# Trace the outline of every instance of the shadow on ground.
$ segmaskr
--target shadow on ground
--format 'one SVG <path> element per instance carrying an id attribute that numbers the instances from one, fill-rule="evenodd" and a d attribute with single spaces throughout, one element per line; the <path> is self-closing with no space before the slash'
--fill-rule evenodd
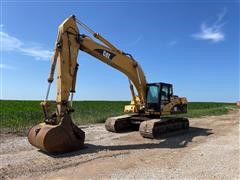
<path id="1" fill-rule="evenodd" d="M 149 149 L 164 148 L 183 148 L 187 146 L 189 142 L 192 142 L 193 137 L 202 136 L 208 136 L 212 134 L 213 134 L 212 129 L 200 128 L 194 127 L 190 127 L 189 130 L 181 134 L 173 135 L 175 136 L 172 135 L 163 139 L 159 140 L 159 142 L 152 143 L 136 144 L 118 145 L 110 146 L 106 146 L 89 144 L 85 144 L 85 148 L 81 149 L 81 150 L 63 154 L 55 155 L 49 155 L 54 158 L 58 158 L 76 156 L 86 154 L 96 153 L 101 151 L 108 150 L 112 151 L 125 150 Z M 150 138 L 148 142 L 151 142 Z"/>

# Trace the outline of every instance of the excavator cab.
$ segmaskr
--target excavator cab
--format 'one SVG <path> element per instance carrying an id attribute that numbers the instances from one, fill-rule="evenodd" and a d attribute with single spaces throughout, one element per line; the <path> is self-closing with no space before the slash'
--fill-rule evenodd
<path id="1" fill-rule="evenodd" d="M 165 104 L 168 104 L 171 100 L 172 95 L 173 97 L 173 89 L 172 84 L 164 83 L 161 82 L 157 83 L 151 83 L 147 84 L 146 93 L 146 103 L 145 108 L 146 106 L 146 111 L 151 112 L 159 112 L 159 110 L 162 110 Z"/>

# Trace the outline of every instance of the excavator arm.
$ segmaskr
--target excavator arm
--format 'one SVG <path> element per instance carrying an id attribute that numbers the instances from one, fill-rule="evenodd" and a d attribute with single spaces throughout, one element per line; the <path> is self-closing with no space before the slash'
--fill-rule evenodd
<path id="1" fill-rule="evenodd" d="M 54 72 L 57 66 L 57 95 L 56 99 L 57 105 L 57 112 L 62 113 L 69 109 L 68 104 L 70 93 L 72 98 L 75 88 L 76 78 L 78 66 L 77 62 L 77 58 L 79 50 L 87 53 L 95 57 L 99 60 L 123 73 L 128 77 L 130 85 L 130 89 L 132 94 L 133 100 L 129 109 L 124 110 L 127 111 L 137 112 L 144 108 L 146 87 L 146 79 L 143 71 L 140 65 L 134 60 L 132 56 L 119 50 L 113 45 L 97 33 L 94 32 L 85 25 L 75 18 L 75 16 L 71 16 L 65 20 L 59 27 L 58 37 L 56 42 L 55 49 L 52 61 L 51 69 L 48 81 L 51 85 L 54 76 Z M 92 33 L 95 38 L 99 40 L 102 44 L 98 43 L 89 37 L 85 35 L 81 35 L 78 28 L 77 23 Z M 133 84 L 136 89 L 138 94 L 136 97 L 133 86 Z"/>

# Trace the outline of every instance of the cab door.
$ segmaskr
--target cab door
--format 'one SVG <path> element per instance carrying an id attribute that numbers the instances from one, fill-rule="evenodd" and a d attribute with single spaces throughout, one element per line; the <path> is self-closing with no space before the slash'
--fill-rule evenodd
<path id="1" fill-rule="evenodd" d="M 170 104 L 170 98 L 171 98 L 173 93 L 172 90 L 172 85 L 170 84 L 161 83 L 160 94 L 160 102 L 161 110 L 163 109 L 164 105 L 168 104 L 169 102 Z"/>
<path id="2" fill-rule="evenodd" d="M 160 85 L 155 83 L 151 84 L 149 84 L 147 85 L 147 89 L 146 96 L 147 94 L 146 101 L 146 107 L 147 111 L 155 112 L 159 112 L 160 106 L 159 101 L 160 103 Z"/>

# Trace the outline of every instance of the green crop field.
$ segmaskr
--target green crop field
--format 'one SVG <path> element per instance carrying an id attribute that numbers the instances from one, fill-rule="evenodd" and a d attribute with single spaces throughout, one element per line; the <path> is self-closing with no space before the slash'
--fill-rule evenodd
<path id="1" fill-rule="evenodd" d="M 18 131 L 27 128 L 35 124 L 43 121 L 43 114 L 42 110 L 40 106 L 40 101 L 16 101 L 0 100 L 0 117 L 1 121 L 0 128 L 13 129 L 11 130 Z M 107 117 L 119 115 L 123 113 L 124 106 L 130 102 L 124 101 L 77 101 L 73 103 L 75 111 L 73 115 L 74 122 L 79 125 L 86 124 L 97 123 L 101 123 L 105 121 Z M 190 102 L 188 106 L 188 113 L 184 116 L 191 117 L 197 117 L 211 115 L 221 115 L 227 113 L 229 107 L 233 107 L 236 105 L 232 103 L 228 103 L 194 102 Z"/>

